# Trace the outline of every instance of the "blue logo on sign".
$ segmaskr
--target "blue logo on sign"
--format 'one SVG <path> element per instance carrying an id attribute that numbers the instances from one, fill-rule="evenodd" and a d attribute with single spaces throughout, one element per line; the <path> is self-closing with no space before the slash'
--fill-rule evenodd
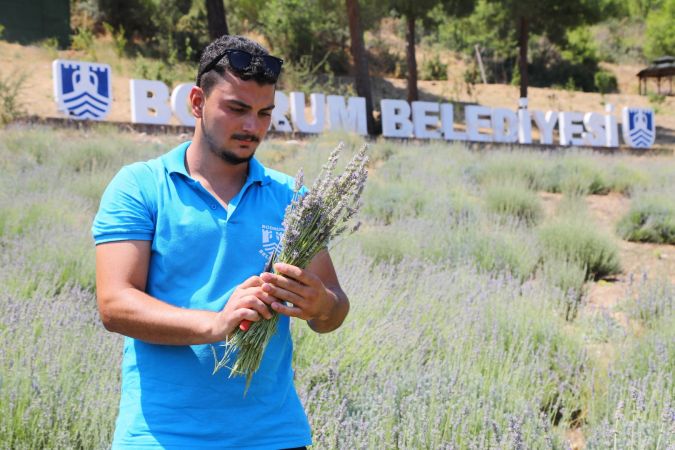
<path id="1" fill-rule="evenodd" d="M 55 60 L 52 65 L 54 82 L 55 96 L 58 105 L 58 109 L 74 119 L 86 119 L 101 120 L 105 118 L 109 112 L 112 101 L 111 84 L 111 70 L 109 65 L 79 61 Z"/>
<path id="2" fill-rule="evenodd" d="M 636 148 L 649 148 L 655 142 L 655 127 L 654 114 L 651 109 L 641 108 L 623 108 L 623 121 L 622 125 L 624 141 L 630 146 Z"/>

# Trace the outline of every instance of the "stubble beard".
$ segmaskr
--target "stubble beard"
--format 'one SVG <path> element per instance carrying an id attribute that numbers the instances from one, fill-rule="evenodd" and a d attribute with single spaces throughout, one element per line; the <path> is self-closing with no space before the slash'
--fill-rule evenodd
<path id="1" fill-rule="evenodd" d="M 253 157 L 255 153 L 255 149 L 249 156 L 243 157 L 239 156 L 229 149 L 223 146 L 219 146 L 215 140 L 214 140 L 206 126 L 204 118 L 203 116 L 201 119 L 201 127 L 210 151 L 221 159 L 226 163 L 230 165 L 239 165 L 248 163 Z"/>

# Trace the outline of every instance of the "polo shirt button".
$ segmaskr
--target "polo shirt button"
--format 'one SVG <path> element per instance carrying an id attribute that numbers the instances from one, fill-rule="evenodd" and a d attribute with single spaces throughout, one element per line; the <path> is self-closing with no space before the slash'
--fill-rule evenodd
<path id="1" fill-rule="evenodd" d="M 214 210 L 218 207 L 214 204 L 212 204 L 211 207 L 212 210 Z"/>

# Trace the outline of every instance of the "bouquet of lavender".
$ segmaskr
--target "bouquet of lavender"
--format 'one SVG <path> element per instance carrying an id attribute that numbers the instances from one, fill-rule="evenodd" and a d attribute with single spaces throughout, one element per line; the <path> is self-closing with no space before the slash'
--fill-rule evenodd
<path id="1" fill-rule="evenodd" d="M 340 143 L 333 151 L 314 183 L 309 193 L 303 197 L 299 194 L 303 183 L 302 169 L 295 178 L 295 194 L 291 204 L 287 207 L 283 221 L 284 233 L 268 264 L 267 271 L 271 270 L 274 262 L 281 262 L 305 268 L 319 251 L 326 248 L 334 239 L 348 230 L 355 231 L 359 224 L 351 227 L 350 222 L 360 207 L 360 199 L 367 177 L 365 144 L 356 154 L 340 176 L 334 176 L 333 172 L 344 146 Z M 239 327 L 225 343 L 225 354 L 219 361 L 214 348 L 215 367 L 214 373 L 226 366 L 233 354 L 237 351 L 236 360 L 230 368 L 230 375 L 245 375 L 247 379 L 247 390 L 254 373 L 258 369 L 268 342 L 277 329 L 278 313 L 274 312 L 272 319 L 254 322 L 246 332 Z"/>

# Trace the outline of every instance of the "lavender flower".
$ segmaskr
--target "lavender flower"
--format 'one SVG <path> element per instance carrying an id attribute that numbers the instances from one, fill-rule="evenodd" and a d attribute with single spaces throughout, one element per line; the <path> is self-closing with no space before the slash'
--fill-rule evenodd
<path id="1" fill-rule="evenodd" d="M 270 262 L 281 262 L 304 268 L 310 263 L 314 256 L 350 228 L 355 231 L 358 225 L 350 227 L 349 223 L 360 207 L 360 200 L 368 174 L 366 167 L 368 159 L 365 154 L 367 148 L 365 144 L 356 154 L 340 176 L 332 176 L 340 155 L 345 146 L 341 143 L 333 150 L 308 194 L 302 197 L 299 193 L 303 183 L 303 173 L 301 169 L 296 176 L 294 198 L 286 210 L 283 225 L 285 230 L 278 247 L 274 252 Z M 248 331 L 237 330 L 225 343 L 225 354 L 219 362 L 214 348 L 215 365 L 214 373 L 227 365 L 231 356 L 237 351 L 236 360 L 230 368 L 230 376 L 243 375 L 247 377 L 247 389 L 254 374 L 261 362 L 267 344 L 276 331 L 279 315 L 273 311 L 273 319 L 254 322 Z"/>

